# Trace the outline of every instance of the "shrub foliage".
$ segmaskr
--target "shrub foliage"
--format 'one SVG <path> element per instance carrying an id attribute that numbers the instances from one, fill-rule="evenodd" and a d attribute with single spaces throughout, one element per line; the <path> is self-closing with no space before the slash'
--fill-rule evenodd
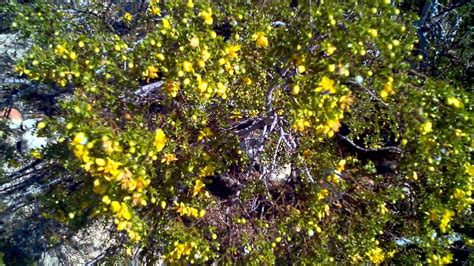
<path id="1" fill-rule="evenodd" d="M 321 263 L 336 262 L 354 263 L 368 261 L 376 263 L 407 256 L 410 260 L 444 264 L 453 260 L 448 249 L 453 240 L 453 226 L 471 213 L 473 167 L 470 163 L 473 145 L 470 95 L 453 82 L 437 80 L 418 71 L 417 67 L 422 57 L 417 55 L 416 14 L 401 11 L 393 1 L 327 1 L 290 7 L 289 3 L 247 3 L 153 0 L 148 3 L 128 6 L 96 3 L 74 9 L 42 3 L 8 6 L 18 13 L 12 27 L 33 43 L 29 52 L 16 66 L 16 73 L 35 82 L 64 90 L 59 115 L 42 122 L 37 127 L 52 140 L 41 152 L 42 160 L 60 162 L 73 177 L 75 186 L 57 185 L 53 196 L 44 200 L 45 215 L 71 225 L 79 219 L 107 218 L 123 237 L 123 254 L 131 255 L 137 246 L 147 261 L 157 261 L 203 263 L 212 261 Z M 283 181 L 276 177 L 284 165 L 292 168 Z M 417 244 L 418 252 L 411 252 L 402 242 Z"/>

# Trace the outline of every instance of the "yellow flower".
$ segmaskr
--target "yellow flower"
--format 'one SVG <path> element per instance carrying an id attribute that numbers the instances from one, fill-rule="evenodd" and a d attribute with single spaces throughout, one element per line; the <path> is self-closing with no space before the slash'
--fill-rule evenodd
<path id="1" fill-rule="evenodd" d="M 237 53 L 239 50 L 240 52 L 241 46 L 239 45 L 233 45 L 226 47 L 224 50 L 225 54 L 231 58 L 236 58 L 238 54 Z"/>
<path id="2" fill-rule="evenodd" d="M 73 60 L 77 59 L 77 54 L 75 52 L 71 52 L 69 53 L 69 57 L 72 61 Z"/>
<path id="3" fill-rule="evenodd" d="M 334 80 L 331 79 L 325 76 L 324 76 L 318 84 L 318 87 L 316 88 L 316 92 L 324 92 L 335 93 L 336 91 L 334 87 Z"/>
<path id="4" fill-rule="evenodd" d="M 226 99 L 227 98 L 227 94 L 226 93 L 227 89 L 225 85 L 223 83 L 219 82 L 217 84 L 217 88 L 216 92 L 222 99 Z"/>
<path id="5" fill-rule="evenodd" d="M 161 128 L 157 128 L 155 132 L 155 138 L 154 142 L 156 150 L 159 152 L 163 149 L 166 143 L 166 136 L 164 132 Z"/>
<path id="6" fill-rule="evenodd" d="M 117 201 L 113 201 L 110 203 L 111 209 L 112 211 L 116 213 L 118 213 L 120 211 L 121 207 L 120 203 Z"/>
<path id="7" fill-rule="evenodd" d="M 214 135 L 212 131 L 209 127 L 207 127 L 205 128 L 199 132 L 198 141 L 203 139 L 207 139 L 212 137 Z"/>
<path id="8" fill-rule="evenodd" d="M 132 21 L 133 17 L 130 13 L 126 12 L 123 17 L 123 20 L 128 23 Z"/>
<path id="9" fill-rule="evenodd" d="M 262 48 L 264 48 L 268 46 L 269 45 L 268 38 L 266 37 L 264 32 L 258 32 L 254 34 L 253 33 L 252 37 L 256 42 L 257 47 Z"/>
<path id="10" fill-rule="evenodd" d="M 462 199 L 466 196 L 466 192 L 458 188 L 457 187 L 454 191 L 453 196 L 456 199 Z"/>
<path id="11" fill-rule="evenodd" d="M 339 129 L 341 125 L 340 121 L 337 119 L 332 119 L 327 121 L 327 126 L 335 132 L 337 132 Z"/>
<path id="12" fill-rule="evenodd" d="M 346 161 L 344 158 L 342 161 L 341 159 L 338 163 L 337 171 L 341 172 L 345 170 L 345 167 Z"/>
<path id="13" fill-rule="evenodd" d="M 447 104 L 456 108 L 461 108 L 463 107 L 463 103 L 458 99 L 454 97 L 448 97 L 446 100 L 446 102 Z"/>
<path id="14" fill-rule="evenodd" d="M 209 7 L 207 11 L 201 11 L 199 14 L 200 17 L 204 19 L 204 23 L 208 25 L 212 25 L 213 23 L 212 13 L 212 9 L 210 8 Z"/>
<path id="15" fill-rule="evenodd" d="M 329 56 L 333 54 L 337 49 L 336 47 L 331 44 L 327 44 L 326 47 L 326 52 Z"/>
<path id="16" fill-rule="evenodd" d="M 452 218 L 455 214 L 454 211 L 448 209 L 446 210 L 445 210 L 442 216 L 441 221 L 439 226 L 441 231 L 441 232 L 445 233 L 448 228 L 449 228 L 449 224 L 452 219 Z"/>
<path id="17" fill-rule="evenodd" d="M 389 80 L 384 86 L 384 87 L 380 94 L 383 100 L 384 100 L 390 95 L 394 95 L 395 93 L 395 91 L 393 89 L 393 84 L 391 80 Z"/>
<path id="18" fill-rule="evenodd" d="M 453 254 L 449 253 L 448 255 L 442 257 L 439 262 L 441 262 L 439 263 L 443 265 L 445 264 L 449 264 L 451 263 L 453 258 Z"/>
<path id="19" fill-rule="evenodd" d="M 195 37 L 194 37 L 192 38 L 191 38 L 190 42 L 190 46 L 194 48 L 198 47 L 199 45 L 199 38 Z"/>
<path id="20" fill-rule="evenodd" d="M 156 16 L 160 14 L 160 10 L 161 11 L 159 7 L 155 6 L 151 6 L 149 9 L 149 11 L 151 14 Z"/>
<path id="21" fill-rule="evenodd" d="M 350 93 L 347 95 L 341 96 L 339 99 L 340 107 L 343 109 L 347 109 L 353 104 L 354 100 Z"/>
<path id="22" fill-rule="evenodd" d="M 56 47 L 54 51 L 55 53 L 56 54 L 60 56 L 64 55 L 67 52 L 66 48 L 62 45 L 58 44 L 57 46 L 56 44 Z"/>
<path id="23" fill-rule="evenodd" d="M 83 145 L 87 144 L 88 139 L 87 139 L 86 135 L 82 132 L 80 132 L 76 134 L 73 140 L 73 144 L 76 145 Z"/>
<path id="24" fill-rule="evenodd" d="M 164 158 L 161 160 L 162 163 L 166 163 L 166 165 L 169 165 L 171 162 L 176 161 L 178 160 L 176 156 L 173 154 L 166 154 L 162 157 Z"/>
<path id="25" fill-rule="evenodd" d="M 202 181 L 201 179 L 197 179 L 194 186 L 193 191 L 193 196 L 199 195 L 202 191 L 202 190 L 205 186 L 205 185 Z"/>
<path id="26" fill-rule="evenodd" d="M 167 30 L 171 29 L 171 24 L 168 18 L 169 17 L 165 17 L 162 22 L 163 24 L 163 28 Z"/>
<path id="27" fill-rule="evenodd" d="M 296 95 L 298 94 L 300 90 L 300 86 L 296 84 L 296 85 L 293 86 L 291 92 L 292 95 Z"/>
<path id="28" fill-rule="evenodd" d="M 100 158 L 96 158 L 95 162 L 96 164 L 97 165 L 103 167 L 101 166 L 105 166 L 106 161 L 104 159 Z"/>
<path id="29" fill-rule="evenodd" d="M 203 50 L 201 56 L 201 58 L 205 63 L 208 59 L 209 61 L 209 59 L 211 55 L 208 50 Z"/>
<path id="30" fill-rule="evenodd" d="M 252 80 L 248 77 L 244 77 L 246 78 L 243 78 L 243 83 L 246 85 L 251 85 L 252 84 Z"/>
<path id="31" fill-rule="evenodd" d="M 428 119 L 427 121 L 423 123 L 420 127 L 420 132 L 422 135 L 426 135 L 427 133 L 432 132 L 432 124 Z"/>
<path id="32" fill-rule="evenodd" d="M 105 140 L 104 142 L 103 140 L 102 146 L 103 150 L 107 153 L 109 154 L 113 152 L 114 150 L 112 146 L 112 142 L 109 140 Z"/>
<path id="33" fill-rule="evenodd" d="M 305 72 L 306 71 L 306 67 L 304 65 L 300 65 L 297 67 L 298 73 L 300 73 L 301 74 Z"/>
<path id="34" fill-rule="evenodd" d="M 300 119 L 296 119 L 292 127 L 293 127 L 294 130 L 299 131 L 304 131 L 306 127 L 309 127 L 310 125 L 309 121 L 308 121 L 303 118 L 298 118 Z"/>
<path id="35" fill-rule="evenodd" d="M 183 70 L 186 72 L 192 72 L 193 70 L 193 68 L 192 63 L 188 62 L 189 61 L 184 61 L 183 64 Z"/>
<path id="36" fill-rule="evenodd" d="M 206 167 L 200 169 L 200 173 L 199 176 L 201 177 L 210 176 L 214 174 L 215 169 L 212 165 L 209 165 L 205 166 Z"/>
<path id="37" fill-rule="evenodd" d="M 375 248 L 371 250 L 366 253 L 367 256 L 373 263 L 378 264 L 382 263 L 385 259 L 385 257 L 384 253 L 382 249 L 378 247 Z"/>
<path id="38" fill-rule="evenodd" d="M 369 29 L 368 32 L 372 37 L 376 38 L 378 35 L 378 33 L 376 29 Z"/>
<path id="39" fill-rule="evenodd" d="M 167 81 L 164 86 L 164 90 L 166 93 L 168 95 L 174 98 L 175 97 L 177 96 L 179 89 L 179 87 L 177 83 L 171 81 Z"/>
<path id="40" fill-rule="evenodd" d="M 143 72 L 143 76 L 144 76 L 148 79 L 153 79 L 158 77 L 158 73 L 157 75 L 158 69 L 154 66 L 148 66 L 146 70 Z"/>
<path id="41" fill-rule="evenodd" d="M 122 221 L 120 222 L 119 222 L 117 226 L 117 230 L 120 231 L 124 230 L 127 226 L 128 222 L 126 221 Z"/>

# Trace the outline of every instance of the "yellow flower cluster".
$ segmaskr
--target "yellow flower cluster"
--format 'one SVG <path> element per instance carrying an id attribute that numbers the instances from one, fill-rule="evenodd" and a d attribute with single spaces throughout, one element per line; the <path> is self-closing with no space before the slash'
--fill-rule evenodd
<path id="1" fill-rule="evenodd" d="M 452 218 L 455 214 L 455 212 L 451 210 L 447 209 L 445 209 L 441 217 L 440 223 L 439 227 L 440 227 L 441 232 L 445 233 L 450 227 L 449 223 L 451 222 Z"/>
<path id="2" fill-rule="evenodd" d="M 192 250 L 196 248 L 197 247 L 196 243 L 192 242 L 182 243 L 175 242 L 175 247 L 171 252 L 167 254 L 162 256 L 163 259 L 172 262 L 180 260 L 183 256 L 188 256 L 191 254 Z"/>
<path id="3" fill-rule="evenodd" d="M 463 102 L 457 98 L 455 97 L 448 97 L 446 100 L 446 102 L 447 104 L 456 108 L 463 108 L 464 106 Z"/>
<path id="4" fill-rule="evenodd" d="M 431 132 L 432 132 L 432 123 L 428 120 L 425 121 L 425 122 L 420 125 L 419 130 L 422 135 L 425 135 Z"/>
<path id="5" fill-rule="evenodd" d="M 118 230 L 126 230 L 131 240 L 136 241 L 140 240 L 141 236 L 133 227 L 132 219 L 134 215 L 133 211 L 127 202 L 130 202 L 134 206 L 139 205 L 146 206 L 147 202 L 145 197 L 146 189 L 150 183 L 150 179 L 146 177 L 146 173 L 143 169 L 134 174 L 128 167 L 124 167 L 122 163 L 111 158 L 114 152 L 121 153 L 123 149 L 118 142 L 114 142 L 105 136 L 100 140 L 102 143 L 101 148 L 108 156 L 104 158 L 93 156 L 90 151 L 94 146 L 95 140 L 90 140 L 84 132 L 76 132 L 71 143 L 74 155 L 82 162 L 82 168 L 95 178 L 93 182 L 93 190 L 95 194 L 104 195 L 101 200 L 114 215 Z M 122 202 L 112 200 L 110 195 L 106 194 L 110 186 L 116 184 L 122 191 L 132 196 L 124 196 Z M 162 129 L 157 129 L 155 133 L 155 138 L 154 142 L 156 151 L 160 151 L 164 148 L 166 141 L 166 137 Z M 135 142 L 129 141 L 129 153 L 135 153 Z M 166 154 L 167 162 L 175 161 L 175 157 Z M 148 156 L 152 156 L 155 152 L 151 152 Z"/>
<path id="6" fill-rule="evenodd" d="M 169 80 L 165 82 L 164 87 L 164 91 L 168 96 L 173 97 L 173 98 L 177 96 L 178 93 L 180 88 L 178 83 L 174 82 L 170 80 Z"/>
<path id="7" fill-rule="evenodd" d="M 213 23 L 212 13 L 212 9 L 210 8 L 209 8 L 205 11 L 201 11 L 199 14 L 199 16 L 203 19 L 205 24 L 210 25 L 214 24 Z"/>
<path id="8" fill-rule="evenodd" d="M 316 120 L 318 124 L 315 128 L 318 135 L 326 136 L 331 138 L 338 132 L 341 125 L 340 121 L 344 116 L 344 112 L 348 111 L 353 102 L 353 99 L 350 92 L 349 93 L 338 98 L 333 95 L 338 92 L 335 86 L 335 81 L 326 76 L 323 76 L 318 83 L 316 88 L 314 90 L 317 95 L 317 100 L 318 102 L 317 107 L 320 109 L 314 111 L 305 109 L 300 111 L 298 116 L 293 123 L 292 128 L 296 131 L 302 131 L 311 126 L 310 118 L 322 115 L 328 117 L 325 122 L 321 123 L 317 117 Z M 298 90 L 299 92 L 299 85 Z"/>
<path id="9" fill-rule="evenodd" d="M 133 18 L 132 14 L 131 14 L 127 12 L 123 15 L 123 19 L 126 23 L 130 23 L 131 22 Z"/>
<path id="10" fill-rule="evenodd" d="M 376 264 L 378 264 L 382 263 L 385 259 L 385 254 L 383 250 L 380 247 L 376 247 L 366 252 L 366 254 L 370 261 Z"/>
<path id="11" fill-rule="evenodd" d="M 256 46 L 260 48 L 264 48 L 269 46 L 269 42 L 267 36 L 266 38 L 265 33 L 260 31 L 252 35 L 252 39 L 255 40 L 256 44 Z"/>
<path id="12" fill-rule="evenodd" d="M 163 149 L 165 145 L 167 140 L 164 132 L 161 128 L 157 128 L 155 132 L 155 138 L 154 142 L 155 146 L 157 152 L 159 152 Z"/>
<path id="13" fill-rule="evenodd" d="M 197 218 L 203 218 L 205 215 L 205 211 L 204 209 L 198 210 L 198 209 L 193 207 L 187 206 L 182 202 L 177 203 L 176 201 L 175 204 L 175 208 L 176 212 L 182 216 L 187 216 Z"/>
<path id="14" fill-rule="evenodd" d="M 159 7 L 158 6 L 159 1 L 157 0 L 154 0 L 150 1 L 148 8 L 148 12 L 153 15 L 155 16 L 159 15 L 161 11 Z"/>
<path id="15" fill-rule="evenodd" d="M 434 254 L 429 255 L 426 261 L 428 264 L 437 265 L 446 265 L 451 263 L 453 259 L 453 254 L 449 253 L 443 256 L 442 256 Z"/>
<path id="16" fill-rule="evenodd" d="M 214 134 L 210 128 L 209 127 L 205 127 L 203 130 L 199 131 L 198 140 L 199 141 L 205 139 L 209 139 L 213 137 L 214 135 Z"/>
<path id="17" fill-rule="evenodd" d="M 150 79 L 154 79 L 158 77 L 158 70 L 155 66 L 151 65 L 146 68 L 145 71 L 142 72 L 142 76 L 147 79 L 147 83 Z"/>
<path id="18" fill-rule="evenodd" d="M 395 93 L 394 89 L 393 88 L 393 78 L 389 77 L 389 78 L 387 82 L 384 86 L 383 90 L 380 93 L 380 95 L 383 100 L 386 100 L 388 96 L 394 95 Z"/>
<path id="19" fill-rule="evenodd" d="M 325 76 L 324 76 L 318 84 L 318 87 L 314 90 L 317 92 L 323 93 L 327 93 L 331 94 L 336 92 L 336 90 L 334 86 L 334 80 L 331 79 Z"/>

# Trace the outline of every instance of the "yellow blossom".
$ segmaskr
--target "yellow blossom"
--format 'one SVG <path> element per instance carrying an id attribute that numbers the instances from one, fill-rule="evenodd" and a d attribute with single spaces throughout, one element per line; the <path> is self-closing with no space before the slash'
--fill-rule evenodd
<path id="1" fill-rule="evenodd" d="M 343 109 L 347 109 L 353 104 L 354 100 L 350 93 L 347 95 L 341 96 L 339 99 L 340 107 Z"/>
<path id="2" fill-rule="evenodd" d="M 154 142 L 156 150 L 159 152 L 163 149 L 166 143 L 166 136 L 164 132 L 161 128 L 157 128 L 155 132 L 155 138 Z"/>
<path id="3" fill-rule="evenodd" d="M 376 29 L 369 29 L 368 31 L 369 35 L 370 35 L 375 38 L 378 36 L 378 33 Z"/>
<path id="4" fill-rule="evenodd" d="M 166 94 L 174 98 L 175 97 L 177 96 L 179 90 L 179 86 L 176 82 L 170 81 L 168 79 L 164 85 L 164 90 Z"/>
<path id="5" fill-rule="evenodd" d="M 86 135 L 82 132 L 80 132 L 76 134 L 73 140 L 73 144 L 76 145 L 83 145 L 87 144 L 87 140 L 88 142 Z"/>
<path id="6" fill-rule="evenodd" d="M 212 13 L 212 9 L 210 8 L 208 8 L 207 11 L 201 11 L 199 14 L 200 17 L 204 19 L 204 23 L 208 25 L 212 25 L 213 23 Z"/>
<path id="7" fill-rule="evenodd" d="M 169 17 L 165 17 L 162 22 L 163 24 L 163 28 L 167 30 L 171 29 L 171 24 L 168 18 Z"/>
<path id="8" fill-rule="evenodd" d="M 216 91 L 217 95 L 223 99 L 226 99 L 227 97 L 227 93 L 226 95 L 227 89 L 227 88 L 223 83 L 219 82 L 217 84 L 217 89 Z"/>
<path id="9" fill-rule="evenodd" d="M 199 38 L 195 37 L 194 37 L 192 38 L 191 38 L 190 42 L 190 46 L 194 48 L 198 47 L 199 45 Z"/>
<path id="10" fill-rule="evenodd" d="M 124 230 L 127 226 L 128 222 L 126 221 L 122 221 L 120 222 L 119 222 L 117 226 L 117 230 L 120 231 Z"/>
<path id="11" fill-rule="evenodd" d="M 207 127 L 205 128 L 199 132 L 198 140 L 207 139 L 211 138 L 214 135 L 212 131 L 209 127 Z"/>
<path id="12" fill-rule="evenodd" d="M 297 119 L 296 119 L 292 126 L 294 130 L 299 131 L 304 131 L 306 127 L 309 127 L 310 125 L 309 121 L 303 118 L 299 118 Z"/>
<path id="13" fill-rule="evenodd" d="M 54 51 L 55 53 L 56 54 L 60 56 L 64 55 L 67 52 L 66 48 L 62 45 L 58 44 L 57 46 L 56 44 L 56 47 Z"/>
<path id="14" fill-rule="evenodd" d="M 77 54 L 75 52 L 71 52 L 69 53 L 69 57 L 72 61 L 73 60 L 77 59 Z"/>
<path id="15" fill-rule="evenodd" d="M 297 68 L 299 74 L 301 74 L 305 72 L 306 71 L 306 67 L 303 65 L 299 65 Z"/>
<path id="16" fill-rule="evenodd" d="M 162 163 L 166 163 L 166 165 L 169 165 L 171 162 L 176 161 L 178 160 L 176 156 L 173 154 L 168 154 L 168 153 L 164 155 L 162 160 L 161 161 Z"/>
<path id="17" fill-rule="evenodd" d="M 269 45 L 268 38 L 266 37 L 264 32 L 258 32 L 254 34 L 253 33 L 252 37 L 256 42 L 257 47 L 262 48 L 264 48 L 268 46 Z"/>
<path id="18" fill-rule="evenodd" d="M 150 6 L 149 9 L 149 11 L 151 14 L 156 16 L 160 14 L 161 11 L 159 7 L 155 6 Z"/>
<path id="19" fill-rule="evenodd" d="M 186 72 L 192 72 L 193 70 L 193 68 L 192 63 L 188 62 L 189 61 L 184 61 L 182 67 L 183 65 L 183 70 Z"/>
<path id="20" fill-rule="evenodd" d="M 202 181 L 201 179 L 197 179 L 194 186 L 193 191 L 193 196 L 199 195 L 202 191 L 202 190 L 205 186 L 205 185 Z"/>
<path id="21" fill-rule="evenodd" d="M 215 168 L 211 165 L 206 165 L 205 167 L 200 169 L 200 173 L 199 176 L 201 177 L 210 176 L 214 174 Z"/>
<path id="22" fill-rule="evenodd" d="M 382 249 L 378 247 L 377 247 L 373 249 L 372 249 L 366 253 L 367 256 L 373 263 L 378 264 L 382 263 L 385 259 L 385 255 Z"/>
<path id="23" fill-rule="evenodd" d="M 95 163 L 97 164 L 95 165 L 101 166 L 105 166 L 106 161 L 104 159 L 100 158 L 96 158 Z"/>
<path id="24" fill-rule="evenodd" d="M 238 54 L 237 53 L 239 50 L 240 52 L 241 46 L 239 45 L 230 45 L 224 49 L 224 53 L 231 58 L 236 58 Z"/>
<path id="25" fill-rule="evenodd" d="M 144 76 L 148 79 L 153 79 L 158 77 L 158 73 L 157 75 L 158 69 L 154 66 L 148 66 L 144 72 L 143 71 L 143 76 Z"/>
<path id="26" fill-rule="evenodd" d="M 329 56 L 333 54 L 337 49 L 336 47 L 331 44 L 327 44 L 326 47 L 326 52 Z"/>
<path id="27" fill-rule="evenodd" d="M 111 209 L 112 211 L 116 213 L 118 213 L 120 211 L 121 207 L 120 203 L 117 201 L 113 201 L 110 203 Z"/>
<path id="28" fill-rule="evenodd" d="M 337 119 L 332 119 L 327 121 L 327 126 L 335 132 L 339 131 L 339 129 L 341 125 L 340 121 Z"/>
<path id="29" fill-rule="evenodd" d="M 458 99 L 454 97 L 448 97 L 446 100 L 446 102 L 447 104 L 456 108 L 462 108 L 463 106 L 463 102 Z"/>
<path id="30" fill-rule="evenodd" d="M 102 201 L 104 204 L 109 205 L 111 202 L 111 200 L 109 196 L 105 195 L 104 197 L 103 195 Z"/>
<path id="31" fill-rule="evenodd" d="M 251 85 L 252 84 L 252 80 L 248 77 L 244 77 L 243 79 L 243 83 L 246 85 Z"/>
<path id="32" fill-rule="evenodd" d="M 441 221 L 439 226 L 441 231 L 441 232 L 445 233 L 449 227 L 449 224 L 452 219 L 452 218 L 455 214 L 454 211 L 448 209 L 446 210 L 445 210 L 442 216 Z"/>
<path id="33" fill-rule="evenodd" d="M 201 54 L 201 58 L 205 63 L 208 59 L 209 61 L 209 59 L 211 55 L 208 50 L 203 50 Z"/>
<path id="34" fill-rule="evenodd" d="M 421 134 L 424 135 L 425 135 L 430 132 L 432 132 L 432 123 L 428 120 L 422 124 L 419 129 Z"/>
<path id="35" fill-rule="evenodd" d="M 132 21 L 133 17 L 130 13 L 126 12 L 123 17 L 123 20 L 128 23 Z"/>
<path id="36" fill-rule="evenodd" d="M 316 88 L 316 92 L 324 92 L 335 93 L 336 91 L 335 87 L 334 86 L 334 80 L 331 79 L 325 76 L 324 76 L 318 84 L 318 87 Z"/>
<path id="37" fill-rule="evenodd" d="M 296 95 L 298 94 L 300 90 L 300 86 L 296 84 L 296 85 L 293 86 L 291 92 L 292 95 Z"/>

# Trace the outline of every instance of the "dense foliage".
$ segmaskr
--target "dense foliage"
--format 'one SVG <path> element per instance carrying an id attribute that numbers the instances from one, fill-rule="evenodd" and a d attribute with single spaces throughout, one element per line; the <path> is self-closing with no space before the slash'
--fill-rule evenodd
<path id="1" fill-rule="evenodd" d="M 59 113 L 36 125 L 51 140 L 48 147 L 32 155 L 48 162 L 61 162 L 73 179 L 57 184 L 53 195 L 43 201 L 44 216 L 76 227 L 86 219 L 107 218 L 123 236 L 123 256 L 131 255 L 137 246 L 147 261 L 191 262 L 230 261 L 261 263 L 370 262 L 377 264 L 389 260 L 445 264 L 451 262 L 450 244 L 458 238 L 472 244 L 468 236 L 454 232 L 453 227 L 471 215 L 473 166 L 472 162 L 472 97 L 457 82 L 429 77 L 416 68 L 423 57 L 417 52 L 416 14 L 401 11 L 392 1 L 322 1 L 318 4 L 290 7 L 289 3 L 249 4 L 154 0 L 134 8 L 98 3 L 72 10 L 42 3 L 9 6 L 17 15 L 12 27 L 34 44 L 28 53 L 16 66 L 16 72 L 34 82 L 64 90 Z M 290 165 L 291 173 L 284 182 L 274 177 L 283 165 Z M 416 245 L 416 249 L 406 249 L 407 243 Z"/>

